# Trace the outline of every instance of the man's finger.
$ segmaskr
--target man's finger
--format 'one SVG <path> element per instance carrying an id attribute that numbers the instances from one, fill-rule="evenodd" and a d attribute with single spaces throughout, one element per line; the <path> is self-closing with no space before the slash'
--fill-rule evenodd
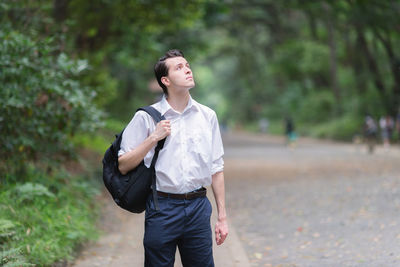
<path id="1" fill-rule="evenodd" d="M 224 242 L 227 236 L 227 234 L 221 234 L 220 238 L 221 244 Z"/>
<path id="2" fill-rule="evenodd" d="M 217 245 L 219 245 L 223 242 L 221 242 L 221 238 L 219 236 L 216 240 Z"/>
<path id="3" fill-rule="evenodd" d="M 215 230 L 216 241 L 217 245 L 219 245 L 223 243 L 225 241 L 227 234 L 222 234 L 220 230 L 216 231 Z"/>

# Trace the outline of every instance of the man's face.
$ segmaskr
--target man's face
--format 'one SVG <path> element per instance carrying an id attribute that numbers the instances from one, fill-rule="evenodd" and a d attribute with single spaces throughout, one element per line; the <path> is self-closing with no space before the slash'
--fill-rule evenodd
<path id="1" fill-rule="evenodd" d="M 187 90 L 194 87 L 195 85 L 193 74 L 188 63 L 185 58 L 181 57 L 170 58 L 166 59 L 166 64 L 169 70 L 167 75 L 164 80 L 162 80 L 167 87 L 172 89 L 176 88 L 177 89 L 185 89 Z"/>

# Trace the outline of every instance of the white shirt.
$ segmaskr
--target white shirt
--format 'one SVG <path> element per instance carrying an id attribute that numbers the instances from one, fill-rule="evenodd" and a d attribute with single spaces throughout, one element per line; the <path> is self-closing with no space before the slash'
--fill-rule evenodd
<path id="1" fill-rule="evenodd" d="M 159 156 L 155 166 L 157 181 L 157 190 L 169 193 L 186 193 L 211 184 L 212 180 L 212 175 L 223 170 L 224 162 L 222 157 L 224 153 L 217 117 L 213 110 L 197 102 L 190 97 L 188 104 L 184 111 L 180 113 L 174 110 L 169 104 L 164 96 L 161 101 L 151 105 L 156 109 L 167 119 L 171 121 L 171 133 L 166 140 L 163 149 L 159 151 Z M 155 125 L 154 121 L 150 115 L 143 111 L 138 111 L 128 125 L 123 133 L 119 155 L 121 155 L 135 148 L 143 142 L 155 129 Z M 154 154 L 154 146 L 147 154 L 144 159 L 145 166 L 149 167 Z"/>

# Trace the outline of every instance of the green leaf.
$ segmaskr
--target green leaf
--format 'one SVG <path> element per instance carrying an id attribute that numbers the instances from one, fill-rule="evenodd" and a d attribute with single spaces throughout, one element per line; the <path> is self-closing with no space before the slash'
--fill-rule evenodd
<path id="1" fill-rule="evenodd" d="M 16 191 L 18 192 L 19 198 L 18 200 L 22 201 L 25 200 L 32 200 L 35 198 L 33 197 L 42 196 L 53 198 L 55 198 L 55 195 L 49 191 L 47 187 L 46 187 L 41 184 L 28 182 L 22 185 L 16 187 Z"/>

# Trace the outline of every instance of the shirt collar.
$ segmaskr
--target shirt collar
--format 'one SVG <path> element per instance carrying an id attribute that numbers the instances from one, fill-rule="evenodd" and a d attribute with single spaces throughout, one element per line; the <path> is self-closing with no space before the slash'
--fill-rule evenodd
<path id="1" fill-rule="evenodd" d="M 165 96 L 164 94 L 160 102 L 160 112 L 163 117 L 167 111 L 172 110 L 172 108 L 167 101 Z"/>
<path id="2" fill-rule="evenodd" d="M 170 105 L 167 100 L 165 95 L 164 94 L 160 103 L 160 112 L 163 116 L 169 111 L 173 111 L 171 112 L 177 113 Z M 182 114 L 189 110 L 199 110 L 198 104 L 189 94 L 189 100 L 187 105 Z"/>

